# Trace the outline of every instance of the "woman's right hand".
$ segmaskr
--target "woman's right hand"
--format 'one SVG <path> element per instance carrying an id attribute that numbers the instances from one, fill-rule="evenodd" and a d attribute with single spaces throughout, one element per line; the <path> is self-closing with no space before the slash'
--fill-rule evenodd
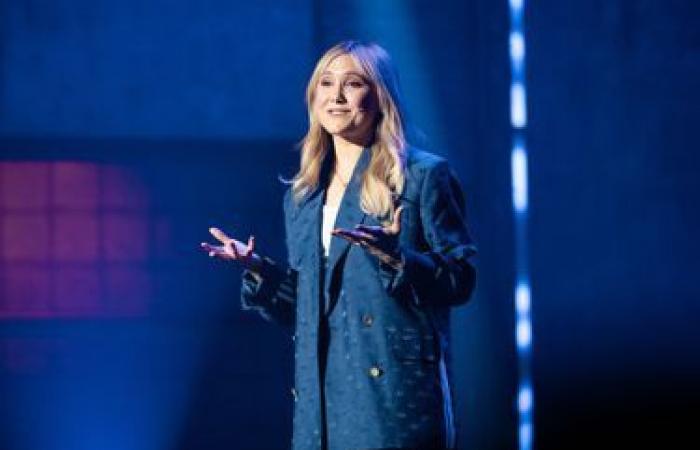
<path id="1" fill-rule="evenodd" d="M 231 260 L 238 261 L 247 269 L 256 272 L 260 264 L 260 257 L 254 253 L 255 239 L 253 235 L 249 237 L 247 245 L 228 236 L 224 232 L 217 228 L 212 227 L 208 231 L 223 245 L 214 245 L 204 242 L 201 243 L 201 248 L 208 252 L 209 256 L 219 258 L 225 260 Z"/>

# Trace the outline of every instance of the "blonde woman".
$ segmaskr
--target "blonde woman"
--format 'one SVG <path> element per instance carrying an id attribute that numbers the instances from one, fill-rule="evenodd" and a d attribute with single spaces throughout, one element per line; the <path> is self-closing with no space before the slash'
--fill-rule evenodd
<path id="1" fill-rule="evenodd" d="M 295 365 L 293 448 L 297 450 L 324 449 L 338 450 L 392 448 L 411 449 L 454 448 L 455 439 L 447 364 L 450 307 L 467 301 L 475 285 L 475 272 L 468 259 L 476 252 L 464 220 L 464 202 L 461 189 L 444 159 L 408 146 L 396 75 L 387 52 L 377 45 L 349 41 L 334 46 L 319 59 L 307 87 L 309 129 L 302 143 L 300 168 L 284 198 L 288 260 L 285 265 L 256 254 L 252 236 L 245 245 L 213 227 L 210 231 L 221 245 L 201 244 L 211 256 L 239 262 L 243 267 L 242 301 L 244 308 L 257 310 L 265 317 L 294 327 Z"/>

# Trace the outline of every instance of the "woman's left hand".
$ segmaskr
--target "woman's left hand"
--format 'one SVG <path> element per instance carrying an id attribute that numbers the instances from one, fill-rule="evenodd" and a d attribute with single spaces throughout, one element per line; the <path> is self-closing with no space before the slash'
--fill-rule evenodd
<path id="1" fill-rule="evenodd" d="M 371 226 L 359 224 L 353 230 L 338 228 L 332 230 L 332 234 L 347 240 L 351 243 L 362 247 L 385 263 L 399 270 L 402 263 L 398 247 L 398 238 L 401 226 L 401 213 L 404 206 L 399 206 L 395 211 L 392 223 L 387 226 Z"/>

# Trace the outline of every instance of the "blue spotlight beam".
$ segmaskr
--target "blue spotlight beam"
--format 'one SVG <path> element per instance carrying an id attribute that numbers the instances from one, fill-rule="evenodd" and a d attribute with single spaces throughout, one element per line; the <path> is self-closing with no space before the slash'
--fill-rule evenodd
<path id="1" fill-rule="evenodd" d="M 531 373 L 532 328 L 531 321 L 531 293 L 528 260 L 527 230 L 528 218 L 528 160 L 525 133 L 527 122 L 527 98 L 525 74 L 525 39 L 523 29 L 523 12 L 526 0 L 509 0 L 510 18 L 511 25 L 509 39 L 510 60 L 511 64 L 510 113 L 513 136 L 511 155 L 512 200 L 514 217 L 516 279 L 514 291 L 515 317 L 515 335 L 519 375 L 517 399 L 517 411 L 519 420 L 518 439 L 520 450 L 529 450 L 533 449 L 534 425 L 534 396 Z"/>

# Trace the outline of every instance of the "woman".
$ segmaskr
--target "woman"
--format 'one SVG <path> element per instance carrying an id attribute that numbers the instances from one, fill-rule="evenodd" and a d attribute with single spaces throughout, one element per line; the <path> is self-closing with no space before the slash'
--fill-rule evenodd
<path id="1" fill-rule="evenodd" d="M 449 336 L 449 310 L 468 299 L 475 284 L 475 272 L 468 259 L 476 252 L 465 223 L 463 193 L 443 158 L 408 147 L 404 135 L 404 114 L 400 107 L 397 79 L 387 53 L 378 45 L 344 41 L 327 51 L 317 63 L 306 90 L 310 126 L 302 144 L 300 169 L 283 199 L 288 257 L 286 266 L 255 254 L 253 236 L 244 244 L 213 228 L 209 230 L 222 245 L 201 244 L 211 256 L 238 261 L 245 267 L 241 295 L 244 308 L 258 310 L 264 317 L 295 326 L 294 449 L 453 448 L 455 439 L 446 364 Z"/>

